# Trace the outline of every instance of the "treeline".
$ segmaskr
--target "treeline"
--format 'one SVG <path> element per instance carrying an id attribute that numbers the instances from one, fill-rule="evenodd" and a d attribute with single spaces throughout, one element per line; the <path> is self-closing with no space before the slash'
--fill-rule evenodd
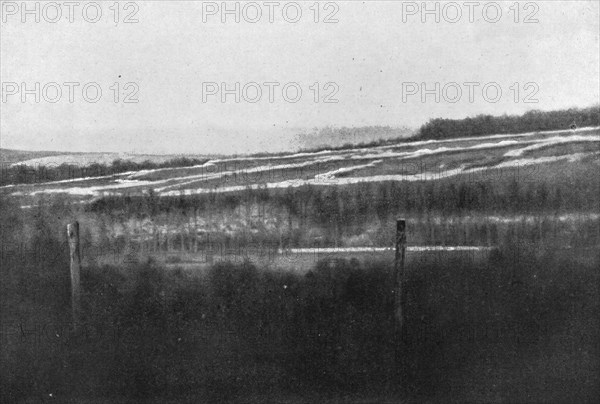
<path id="1" fill-rule="evenodd" d="M 203 164 L 209 159 L 202 159 L 181 157 L 158 163 L 147 160 L 139 163 L 129 160 L 116 159 L 110 164 L 93 163 L 87 166 L 65 163 L 58 165 L 50 165 L 52 164 L 32 166 L 24 164 L 3 166 L 0 173 L 0 186 L 20 184 L 33 184 L 52 181 L 68 180 L 72 180 L 80 178 L 112 175 L 132 171 L 151 169 L 186 167 Z"/>
<path id="2" fill-rule="evenodd" d="M 569 130 L 574 123 L 577 127 L 587 127 L 600 126 L 600 107 L 597 105 L 592 107 L 582 109 L 574 108 L 564 110 L 548 111 L 533 110 L 521 115 L 505 115 L 501 116 L 481 115 L 458 120 L 437 118 L 431 120 L 421 127 L 415 139 L 442 139 L 499 134 L 518 133 L 553 130 Z"/>
<path id="3" fill-rule="evenodd" d="M 170 242 L 176 249 L 193 251 L 197 239 L 188 229 L 200 218 L 209 223 L 201 228 L 210 234 L 210 241 L 230 245 L 247 243 L 272 244 L 288 247 L 340 246 L 353 241 L 361 245 L 388 245 L 393 236 L 393 224 L 396 217 L 413 218 L 416 227 L 412 229 L 413 241 L 431 244 L 446 244 L 485 245 L 498 243 L 509 226 L 491 223 L 439 223 L 439 218 L 498 215 L 505 217 L 524 215 L 539 217 L 538 222 L 527 225 L 527 230 L 520 231 L 535 241 L 567 231 L 563 225 L 550 227 L 545 219 L 559 214 L 596 212 L 600 201 L 600 185 L 592 186 L 582 180 L 566 183 L 539 180 L 533 184 L 514 180 L 474 183 L 454 179 L 445 181 L 416 183 L 363 183 L 341 188 L 331 187 L 306 186 L 284 190 L 252 189 L 237 193 L 216 193 L 162 197 L 151 192 L 147 195 L 111 196 L 97 200 L 86 208 L 105 218 L 110 223 L 124 223 L 132 217 L 141 222 L 149 219 L 156 226 L 170 226 L 172 233 Z M 597 239 L 597 222 L 591 222 L 590 228 L 580 234 L 587 245 Z M 161 250 L 167 248 L 169 240 L 155 241 L 151 248 Z M 218 230 L 220 226 L 233 226 L 238 229 L 234 233 Z M 254 220 L 261 230 L 253 233 L 250 227 Z"/>
<path id="4" fill-rule="evenodd" d="M 264 204 L 285 209 L 292 215 L 310 223 L 347 223 L 357 217 L 367 221 L 375 217 L 383 219 L 399 214 L 416 215 L 431 213 L 450 215 L 485 213 L 519 214 L 524 213 L 551 213 L 557 211 L 596 211 L 600 200 L 600 184 L 579 179 L 569 183 L 558 183 L 547 180 L 538 180 L 534 182 L 520 182 L 516 178 L 495 182 L 472 182 L 454 179 L 443 181 L 361 183 L 344 187 L 324 187 L 308 185 L 280 190 L 263 188 L 259 189 L 247 189 L 241 192 L 221 193 L 216 192 L 194 195 L 160 196 L 152 191 L 142 195 L 107 196 L 96 200 L 88 206 L 89 210 L 98 213 L 118 213 L 126 217 L 149 217 L 163 212 L 196 210 L 200 212 L 234 209 L 247 204 Z"/>

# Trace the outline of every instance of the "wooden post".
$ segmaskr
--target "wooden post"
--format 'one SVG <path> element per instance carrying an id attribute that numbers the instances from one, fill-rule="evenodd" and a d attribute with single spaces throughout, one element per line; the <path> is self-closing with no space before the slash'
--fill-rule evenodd
<path id="1" fill-rule="evenodd" d="M 404 324 L 404 294 L 405 296 L 403 283 L 405 275 L 405 261 L 406 239 L 406 235 L 405 231 L 406 227 L 406 223 L 404 219 L 397 219 L 396 228 L 395 257 L 395 281 L 394 294 L 395 300 L 394 304 L 395 314 L 395 319 L 397 332 L 401 335 Z"/>
<path id="2" fill-rule="evenodd" d="M 405 331 L 405 259 L 406 241 L 406 223 L 404 219 L 397 219 L 396 226 L 395 253 L 395 261 L 394 270 L 395 270 L 394 293 L 394 360 L 396 376 L 400 378 L 396 382 L 404 383 L 407 364 L 403 354 L 406 352 L 404 335 Z M 392 382 L 395 378 L 391 378 L 388 382 Z"/>
<path id="3" fill-rule="evenodd" d="M 77 329 L 79 323 L 80 309 L 80 279 L 81 257 L 81 253 L 79 231 L 79 224 L 77 221 L 67 225 L 67 231 L 70 253 L 70 265 L 71 287 L 71 297 L 73 321 L 73 325 L 74 329 Z"/>

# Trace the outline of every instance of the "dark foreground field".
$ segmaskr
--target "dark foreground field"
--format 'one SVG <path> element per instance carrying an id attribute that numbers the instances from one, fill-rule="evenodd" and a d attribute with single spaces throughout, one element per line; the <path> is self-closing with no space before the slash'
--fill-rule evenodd
<path id="1" fill-rule="evenodd" d="M 461 260 L 420 262 L 418 268 L 411 268 L 408 279 L 408 321 L 403 354 L 406 374 L 399 376 L 394 369 L 394 343 L 392 312 L 392 268 L 385 263 L 344 260 L 317 264 L 311 272 L 302 275 L 262 270 L 250 264 L 216 264 L 203 278 L 184 270 L 166 270 L 150 262 L 123 267 L 97 266 L 83 268 L 83 323 L 77 332 L 70 330 L 69 291 L 66 256 L 59 256 L 52 266 L 34 259 L 32 253 L 16 263 L 9 254 L 2 257 L 2 402 L 424 402 L 594 402 L 599 394 L 599 254 L 511 245 L 505 245 L 484 263 Z"/>

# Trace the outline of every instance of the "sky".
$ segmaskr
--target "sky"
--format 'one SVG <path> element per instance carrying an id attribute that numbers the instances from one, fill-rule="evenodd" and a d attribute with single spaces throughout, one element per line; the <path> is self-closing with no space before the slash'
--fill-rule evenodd
<path id="1" fill-rule="evenodd" d="M 424 10 L 420 2 L 380 1 L 227 2 L 228 14 L 222 2 L 184 1 L 85 2 L 73 7 L 69 2 L 26 2 L 1 1 L 0 78 L 3 88 L 0 115 L 0 146 L 7 149 L 145 153 L 240 153 L 289 150 L 293 135 L 316 127 L 380 125 L 418 127 L 433 117 L 458 118 L 480 114 L 518 114 L 533 109 L 547 110 L 595 105 L 600 99 L 599 1 L 473 2 L 428 2 Z"/>

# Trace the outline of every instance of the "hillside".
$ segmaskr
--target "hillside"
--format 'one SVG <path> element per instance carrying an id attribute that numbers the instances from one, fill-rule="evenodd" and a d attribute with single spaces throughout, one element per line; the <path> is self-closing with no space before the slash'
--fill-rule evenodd
<path id="1" fill-rule="evenodd" d="M 30 151 L 1 148 L 0 149 L 0 164 L 11 164 L 24 161 L 36 159 L 40 159 L 51 156 L 64 155 L 64 152 L 44 151 Z M 77 153 L 72 153 L 73 155 L 77 155 Z"/>
<path id="2" fill-rule="evenodd" d="M 43 194 L 65 193 L 79 198 L 96 197 L 104 194 L 141 193 L 151 188 L 159 195 L 199 194 L 211 192 L 232 192 L 252 188 L 282 189 L 304 185 L 331 186 L 371 182 L 396 181 L 435 181 L 453 177 L 494 180 L 508 173 L 517 173 L 520 181 L 534 181 L 541 176 L 549 176 L 567 171 L 573 166 L 595 167 L 600 160 L 600 128 L 583 128 L 576 131 L 553 131 L 516 134 L 502 134 L 476 138 L 460 138 L 449 140 L 429 140 L 387 145 L 259 157 L 239 157 L 214 159 L 187 167 L 172 167 L 131 171 L 107 175 L 90 175 L 85 178 L 54 181 L 4 187 L 0 189 L 14 196 L 28 197 Z"/>

